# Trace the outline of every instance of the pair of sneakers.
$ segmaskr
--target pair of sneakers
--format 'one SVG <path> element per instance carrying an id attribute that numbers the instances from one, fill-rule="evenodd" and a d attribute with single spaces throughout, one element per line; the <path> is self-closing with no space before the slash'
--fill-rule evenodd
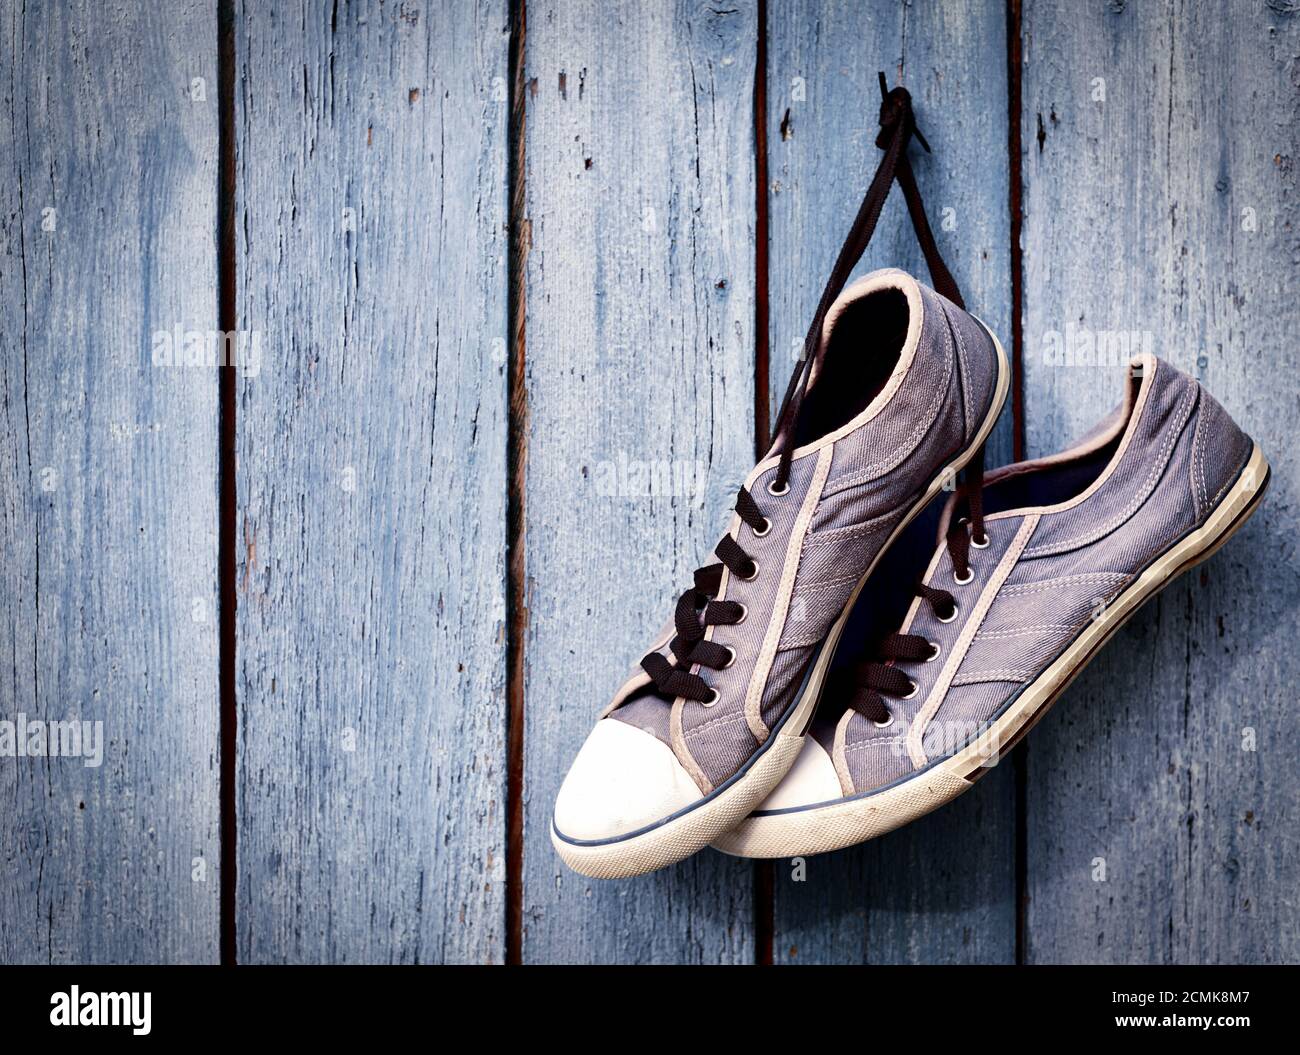
<path id="1" fill-rule="evenodd" d="M 714 563 L 699 570 L 668 624 L 609 703 L 567 774 L 555 804 L 551 838 L 562 859 L 579 873 L 600 878 L 627 877 L 672 864 L 707 846 L 750 858 L 800 856 L 849 846 L 896 828 L 961 794 L 1024 735 L 1095 653 L 1145 600 L 1224 542 L 1253 513 L 1269 476 L 1263 453 L 1196 381 L 1149 354 L 1129 364 L 1119 407 L 1068 451 L 983 473 L 983 446 L 1004 404 L 1011 378 L 1007 358 L 995 336 L 968 311 L 935 245 L 905 152 L 917 129 L 905 89 L 886 91 L 882 76 L 881 163 L 818 306 L 767 455 L 747 476 Z M 904 195 L 935 289 L 898 270 L 878 271 L 848 286 L 895 179 Z M 898 612 L 902 622 L 867 645 L 844 628 L 865 586 L 873 609 Z M 909 559 L 922 571 L 912 590 L 899 591 L 897 582 Z M 917 564 L 918 530 L 929 533 Z"/>

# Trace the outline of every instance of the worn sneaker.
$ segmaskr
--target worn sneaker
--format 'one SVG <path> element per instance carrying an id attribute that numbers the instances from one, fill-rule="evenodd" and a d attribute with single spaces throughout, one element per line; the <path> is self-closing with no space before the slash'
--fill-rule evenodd
<path id="1" fill-rule="evenodd" d="M 998 415 L 1008 386 L 1008 365 L 998 342 L 962 305 L 961 297 L 935 246 L 905 153 L 909 138 L 918 136 L 906 90 L 885 91 L 883 75 L 880 146 L 886 151 L 824 290 L 778 419 L 773 446 L 740 488 L 731 522 L 715 552 L 721 562 L 696 571 L 694 587 L 681 595 L 673 619 L 607 708 L 578 754 L 557 796 L 551 839 L 566 864 L 587 876 L 611 878 L 638 874 L 682 860 L 740 821 L 775 786 L 798 755 L 835 644 L 861 585 L 898 531 L 978 452 Z M 848 277 L 865 249 L 894 178 L 899 182 L 938 293 L 897 270 L 875 272 L 845 290 Z"/>
<path id="2" fill-rule="evenodd" d="M 1005 467 L 950 498 L 939 522 L 940 539 L 898 632 L 885 637 L 856 670 L 855 685 L 828 688 L 819 720 L 790 773 L 758 809 L 714 845 L 727 852 L 750 857 L 802 856 L 849 846 L 897 828 L 961 794 L 1025 734 L 1111 636 L 1142 604 L 1182 572 L 1207 558 L 1247 520 L 1261 499 L 1270 472 L 1262 452 L 1196 381 L 1149 354 L 1130 363 L 1123 404 L 1071 450 Z"/>

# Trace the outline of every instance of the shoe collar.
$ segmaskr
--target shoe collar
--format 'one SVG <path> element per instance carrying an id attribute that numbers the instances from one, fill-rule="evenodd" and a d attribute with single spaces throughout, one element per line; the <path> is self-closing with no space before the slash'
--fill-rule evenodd
<path id="1" fill-rule="evenodd" d="M 834 326 L 850 305 L 872 294 L 891 289 L 901 292 L 907 301 L 909 315 L 907 332 L 895 366 L 882 389 L 860 413 L 839 428 L 795 449 L 792 461 L 812 455 L 859 429 L 877 417 L 891 402 L 906 379 L 915 357 L 925 323 L 925 307 L 919 282 L 901 269 L 889 268 L 875 271 L 853 282 L 834 301 L 824 321 L 818 351 L 809 369 L 808 390 L 816 384 Z M 778 466 L 782 434 L 778 433 L 773 439 L 768 453 L 751 472 L 744 483 L 753 492 L 761 477 Z"/>
<path id="2" fill-rule="evenodd" d="M 1166 374 L 1159 359 L 1151 353 L 1142 353 L 1128 362 L 1122 402 L 1075 445 L 1063 451 L 1001 467 L 984 473 L 985 491 L 1000 481 L 1080 459 L 1110 444 L 1122 435 L 1116 450 L 1102 472 L 1087 488 L 1071 499 L 1050 506 L 1026 506 L 985 515 L 985 523 L 1033 514 L 1052 514 L 1069 510 L 1086 501 L 1109 481 L 1123 461 L 1143 422 L 1143 416 L 1157 381 L 1157 373 Z M 958 498 L 955 492 L 947 501 L 939 519 L 937 539 L 942 543 L 948 531 Z"/>

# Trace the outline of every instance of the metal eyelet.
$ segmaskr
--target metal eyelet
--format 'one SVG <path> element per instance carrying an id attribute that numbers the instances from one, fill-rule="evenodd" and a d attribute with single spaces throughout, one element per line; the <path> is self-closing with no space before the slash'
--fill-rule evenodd
<path id="1" fill-rule="evenodd" d="M 788 480 L 786 482 L 782 490 L 778 490 L 774 489 L 772 480 L 767 483 L 767 490 L 769 494 L 778 497 L 785 495 L 790 492 L 790 484 Z"/>
<path id="2" fill-rule="evenodd" d="M 894 722 L 894 716 L 891 712 L 885 721 L 872 720 L 875 726 L 882 729 L 890 727 Z"/>
<path id="3" fill-rule="evenodd" d="M 911 688 L 907 694 L 900 698 L 904 700 L 909 700 L 916 696 L 919 689 L 918 683 L 909 679 Z"/>
<path id="4" fill-rule="evenodd" d="M 952 611 L 949 616 L 945 618 L 936 614 L 938 621 L 945 624 L 953 622 L 956 618 L 960 609 L 954 601 L 952 608 Z"/>
<path id="5" fill-rule="evenodd" d="M 955 583 L 962 585 L 970 583 L 974 577 L 973 569 L 968 566 L 966 578 L 960 578 L 954 571 L 953 578 Z"/>
<path id="6" fill-rule="evenodd" d="M 710 688 L 711 695 L 709 699 L 704 701 L 699 701 L 704 708 L 710 708 L 717 704 L 720 698 L 720 694 L 716 688 Z"/>
<path id="7" fill-rule="evenodd" d="M 941 645 L 937 642 L 933 641 L 929 641 L 932 651 L 930 655 L 923 661 L 928 663 L 936 660 L 940 654 L 941 650 Z"/>
<path id="8" fill-rule="evenodd" d="M 738 604 L 741 609 L 741 613 L 739 617 L 732 625 L 738 625 L 744 622 L 747 616 L 748 609 L 746 605 L 738 602 L 733 602 Z"/>
<path id="9" fill-rule="evenodd" d="M 748 575 L 738 575 L 737 577 L 743 581 L 752 581 L 757 578 L 759 570 L 759 563 L 751 558 L 750 561 L 753 571 Z"/>
<path id="10" fill-rule="evenodd" d="M 723 670 L 730 668 L 734 663 L 737 657 L 736 650 L 730 646 L 723 646 L 727 649 L 728 657 L 725 663 L 718 669 Z"/>
<path id="11" fill-rule="evenodd" d="M 760 538 L 765 536 L 770 533 L 773 524 L 769 518 L 764 518 L 764 525 L 761 530 L 756 528 L 752 529 L 753 535 Z"/>

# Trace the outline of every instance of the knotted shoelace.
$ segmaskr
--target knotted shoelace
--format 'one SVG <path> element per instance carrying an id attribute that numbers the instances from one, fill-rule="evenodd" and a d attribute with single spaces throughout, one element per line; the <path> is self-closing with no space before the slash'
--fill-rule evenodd
<path id="1" fill-rule="evenodd" d="M 778 412 L 776 435 L 782 439 L 777 471 L 767 490 L 775 497 L 787 495 L 798 423 L 826 317 L 868 245 L 894 180 L 900 186 L 936 291 L 963 309 L 964 301 L 937 248 L 905 150 L 914 136 L 928 153 L 929 145 L 916 127 L 910 94 L 902 86 L 889 90 L 883 72 L 878 75 L 882 99 L 876 145 L 885 151 L 831 272 L 807 334 L 800 360 Z M 736 659 L 732 649 L 704 639 L 709 626 L 736 624 L 746 618 L 743 604 L 716 600 L 724 568 L 745 581 L 757 577 L 758 567 L 733 536 L 725 536 L 715 550 L 720 562 L 696 570 L 693 587 L 679 597 L 674 616 L 676 635 L 670 644 L 675 663 L 656 650 L 640 661 L 662 697 L 681 697 L 711 706 L 718 694 L 691 667 L 725 669 Z M 743 486 L 738 493 L 734 511 L 760 537 L 772 526 Z"/>

